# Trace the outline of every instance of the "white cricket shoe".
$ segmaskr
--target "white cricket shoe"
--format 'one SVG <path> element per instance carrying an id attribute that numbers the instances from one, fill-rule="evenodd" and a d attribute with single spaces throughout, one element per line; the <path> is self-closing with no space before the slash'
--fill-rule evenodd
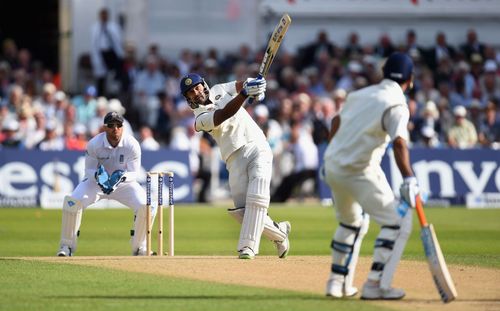
<path id="1" fill-rule="evenodd" d="M 244 247 L 240 252 L 239 250 L 239 259 L 253 259 L 255 258 L 255 254 L 253 250 L 252 249 L 248 247 Z"/>
<path id="2" fill-rule="evenodd" d="M 405 295 L 404 290 L 396 288 L 390 288 L 386 289 L 380 288 L 380 284 L 368 281 L 363 286 L 361 299 L 368 300 L 397 300 L 402 299 Z"/>
<path id="3" fill-rule="evenodd" d="M 277 249 L 279 258 L 285 258 L 288 254 L 290 249 L 289 234 L 291 230 L 291 226 L 290 222 L 286 221 L 278 223 L 280 230 L 284 231 L 286 234 L 286 238 L 282 241 L 274 241 L 275 245 Z"/>
<path id="4" fill-rule="evenodd" d="M 326 290 L 326 296 L 330 296 L 335 298 L 350 297 L 354 296 L 358 293 L 358 289 L 355 287 L 350 286 L 345 288 L 344 283 L 344 276 L 338 275 L 334 275 L 330 277 L 331 278 L 327 281 Z"/>
<path id="5" fill-rule="evenodd" d="M 70 247 L 66 245 L 62 245 L 57 253 L 57 256 L 60 257 L 70 257 L 72 256 L 72 252 Z"/>

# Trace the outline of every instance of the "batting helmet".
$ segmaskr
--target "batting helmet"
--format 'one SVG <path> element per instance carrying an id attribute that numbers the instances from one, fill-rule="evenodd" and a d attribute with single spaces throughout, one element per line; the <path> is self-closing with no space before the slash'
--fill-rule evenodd
<path id="1" fill-rule="evenodd" d="M 181 79 L 180 86 L 181 92 L 186 99 L 192 109 L 196 109 L 198 106 L 198 104 L 191 101 L 186 95 L 186 93 L 194 87 L 199 84 L 203 84 L 205 92 L 206 95 L 209 96 L 209 89 L 208 85 L 203 78 L 199 75 L 195 73 L 189 73 L 189 74 L 185 76 Z"/>
<path id="2" fill-rule="evenodd" d="M 191 89 L 197 85 L 205 82 L 203 78 L 199 75 L 195 73 L 189 73 L 188 75 L 184 76 L 181 80 L 180 84 L 181 92 L 184 95 Z"/>
<path id="3" fill-rule="evenodd" d="M 411 79 L 413 74 L 413 62 L 410 57 L 406 54 L 398 52 L 394 52 L 396 53 L 391 54 L 383 66 L 383 70 L 384 78 L 389 79 L 401 83 L 405 82 Z"/>

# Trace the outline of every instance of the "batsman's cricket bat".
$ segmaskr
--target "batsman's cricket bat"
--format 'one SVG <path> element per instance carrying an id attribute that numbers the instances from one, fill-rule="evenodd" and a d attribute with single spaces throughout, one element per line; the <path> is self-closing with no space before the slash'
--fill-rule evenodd
<path id="1" fill-rule="evenodd" d="M 291 23 L 291 19 L 289 15 L 285 13 L 281 18 L 279 22 L 276 26 L 269 40 L 262 62 L 259 69 L 259 77 L 266 77 L 266 76 L 273 61 L 281 44 L 284 37 Z"/>
<path id="2" fill-rule="evenodd" d="M 457 292 L 450 274 L 447 267 L 445 260 L 432 224 L 428 224 L 424 213 L 422 200 L 418 194 L 416 200 L 416 209 L 421 227 L 421 239 L 423 243 L 425 253 L 434 282 L 443 302 L 446 303 L 453 301 L 457 296 Z"/>

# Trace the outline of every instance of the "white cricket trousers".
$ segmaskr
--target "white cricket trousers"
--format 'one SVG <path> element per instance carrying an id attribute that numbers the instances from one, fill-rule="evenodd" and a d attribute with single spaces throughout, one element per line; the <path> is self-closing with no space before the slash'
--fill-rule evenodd
<path id="1" fill-rule="evenodd" d="M 74 190 L 71 196 L 76 199 L 81 201 L 83 208 L 85 208 L 94 203 L 102 199 L 112 199 L 117 201 L 134 210 L 134 215 L 143 206 L 146 204 L 146 195 L 145 191 L 138 182 L 122 182 L 110 195 L 103 194 L 100 188 L 94 180 L 87 179 L 78 184 L 78 185 Z"/>

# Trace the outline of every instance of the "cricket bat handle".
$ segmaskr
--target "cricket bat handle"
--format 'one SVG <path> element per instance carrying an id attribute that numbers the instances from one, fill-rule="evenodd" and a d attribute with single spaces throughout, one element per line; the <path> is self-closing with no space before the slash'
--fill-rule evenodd
<path id="1" fill-rule="evenodd" d="M 424 211 L 424 209 L 422 201 L 420 194 L 418 194 L 415 201 L 416 203 L 416 210 L 419 220 L 421 228 L 422 227 L 427 227 L 428 225 Z"/>

